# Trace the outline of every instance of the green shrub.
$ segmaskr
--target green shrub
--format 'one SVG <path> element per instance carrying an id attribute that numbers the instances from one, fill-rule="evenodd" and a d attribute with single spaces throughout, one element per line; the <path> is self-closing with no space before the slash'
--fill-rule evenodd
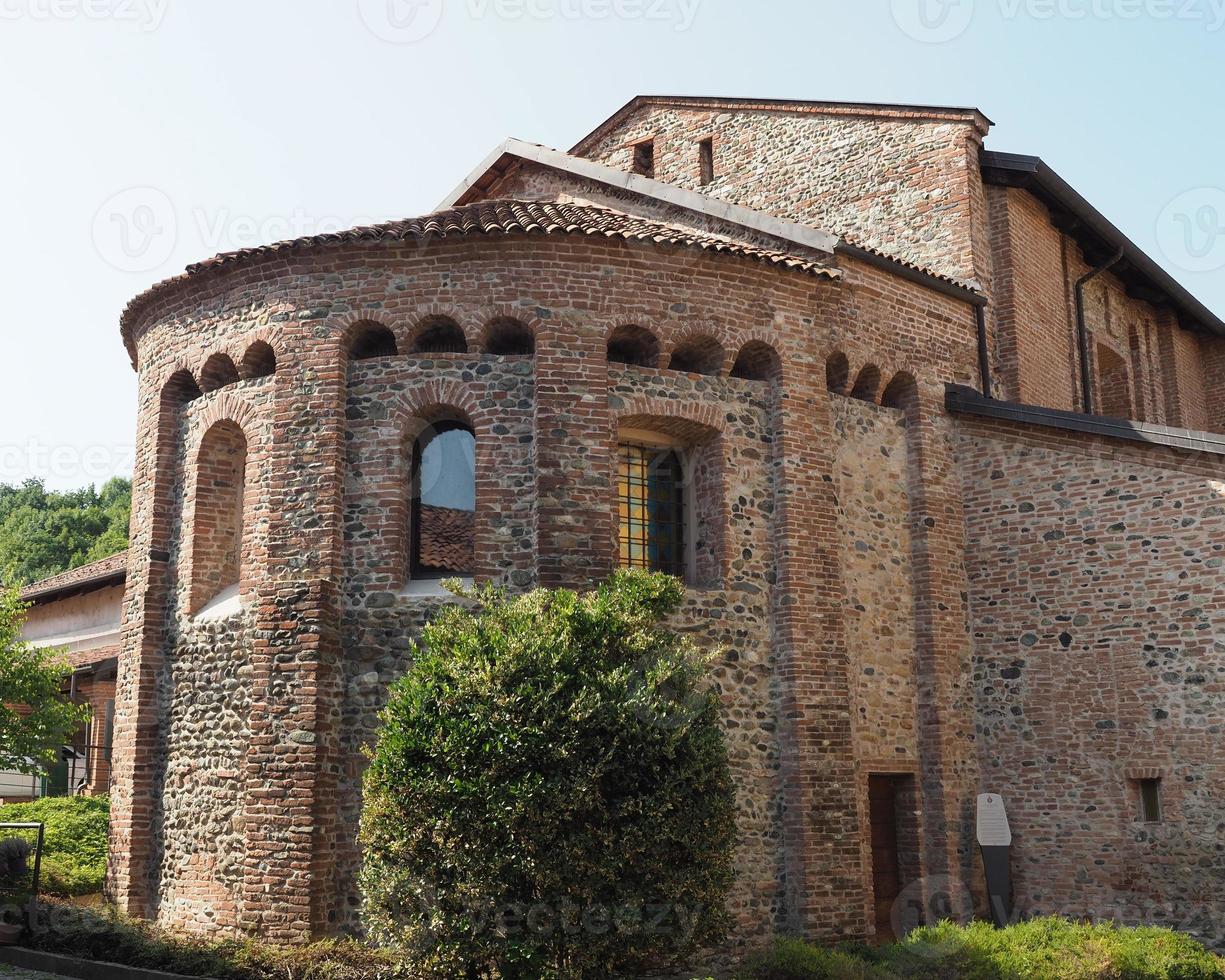
<path id="1" fill-rule="evenodd" d="M 93 894 L 101 891 L 106 871 L 109 816 L 109 799 L 105 797 L 43 798 L 32 803 L 0 805 L 0 823 L 17 822 L 41 822 L 45 824 L 40 890 L 46 894 L 71 896 Z"/>
<path id="2" fill-rule="evenodd" d="M 725 896 L 731 880 L 735 805 L 717 696 L 704 687 L 706 659 L 689 641 L 659 625 L 683 601 L 683 586 L 668 576 L 623 572 L 591 594 L 542 590 L 512 597 L 494 589 L 462 593 L 469 606 L 448 606 L 424 631 L 411 670 L 393 687 L 366 782 L 361 834 L 365 855 L 361 879 L 370 936 L 402 952 L 413 969 L 439 977 L 559 978 L 630 975 L 674 961 L 725 934 Z"/>
<path id="3" fill-rule="evenodd" d="M 1108 924 L 1084 924 L 1056 918 L 1038 918 L 1000 930 L 985 922 L 961 926 L 946 922 L 912 931 L 903 942 L 877 947 L 847 945 L 835 950 L 818 949 L 792 941 L 781 942 L 772 952 L 746 966 L 742 980 L 1006 980 L 1222 980 L 1225 976 L 1225 962 L 1185 935 L 1159 928 L 1123 928 Z"/>
<path id="4" fill-rule="evenodd" d="M 232 980 L 381 980 L 395 975 L 395 963 L 389 954 L 352 940 L 329 940 L 296 947 L 277 947 L 246 940 L 212 940 L 167 932 L 148 922 L 129 919 L 109 907 L 87 909 L 56 902 L 43 902 L 38 927 L 22 942 L 31 948 L 109 962 L 191 976 Z"/>

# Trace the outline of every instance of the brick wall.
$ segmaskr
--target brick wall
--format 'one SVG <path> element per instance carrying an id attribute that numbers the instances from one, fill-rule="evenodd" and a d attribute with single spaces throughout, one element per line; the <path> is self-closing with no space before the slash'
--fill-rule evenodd
<path id="1" fill-rule="evenodd" d="M 975 646 L 974 670 L 983 789 L 1004 795 L 1014 835 L 1014 881 L 1019 909 L 1026 914 L 1055 912 L 1170 925 L 1197 933 L 1219 946 L 1225 867 L 1219 805 L 1225 774 L 1219 750 L 1220 699 L 1225 691 L 1225 664 L 1219 640 L 1225 620 L 1218 584 L 1225 516 L 1220 460 L 1031 428 L 971 421 L 958 424 L 957 455 L 963 474 L 968 541 L 967 562 Z M 1140 821 L 1136 779 L 1159 776 L 1165 821 L 1148 825 Z"/>

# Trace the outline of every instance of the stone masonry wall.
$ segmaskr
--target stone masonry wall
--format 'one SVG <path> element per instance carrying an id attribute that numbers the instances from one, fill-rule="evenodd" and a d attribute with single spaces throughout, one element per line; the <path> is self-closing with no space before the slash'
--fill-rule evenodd
<path id="1" fill-rule="evenodd" d="M 969 154 L 977 153 L 987 122 L 972 110 L 923 111 L 865 107 L 775 109 L 762 105 L 699 105 L 646 103 L 576 150 L 581 155 L 621 170 L 632 170 L 634 142 L 654 138 L 656 178 L 700 191 L 709 196 L 821 228 L 966 281 L 976 277 L 972 238 Z M 698 141 L 714 137 L 715 180 L 709 184 L 700 184 Z"/>
<path id="2" fill-rule="evenodd" d="M 1056 912 L 1173 925 L 1221 945 L 1225 887 L 1225 828 L 1218 805 L 1225 785 L 1220 704 L 1225 688 L 1225 609 L 1219 580 L 1225 559 L 1225 468 L 1219 459 L 1121 444 L 1046 430 L 972 421 L 958 424 L 957 456 L 964 480 L 982 787 L 1005 798 L 1014 835 L 1014 882 L 1019 910 L 1025 914 Z M 1164 820 L 1157 824 L 1141 823 L 1137 779 L 1160 778 Z"/>
<path id="3" fill-rule="evenodd" d="M 837 396 L 834 400 L 840 509 L 845 546 L 843 573 L 845 591 L 844 604 L 855 694 L 856 754 L 865 767 L 884 773 L 912 770 L 919 760 L 916 720 L 915 637 L 906 436 L 903 412 L 855 399 Z"/>

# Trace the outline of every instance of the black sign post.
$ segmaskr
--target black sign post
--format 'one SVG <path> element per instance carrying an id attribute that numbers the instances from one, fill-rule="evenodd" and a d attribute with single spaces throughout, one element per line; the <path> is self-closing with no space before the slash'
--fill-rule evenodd
<path id="1" fill-rule="evenodd" d="M 992 922 L 999 928 L 1007 927 L 1012 917 L 1012 896 L 1010 866 L 1011 834 L 1002 797 L 997 794 L 981 794 L 978 799 L 977 835 L 984 866 Z"/>

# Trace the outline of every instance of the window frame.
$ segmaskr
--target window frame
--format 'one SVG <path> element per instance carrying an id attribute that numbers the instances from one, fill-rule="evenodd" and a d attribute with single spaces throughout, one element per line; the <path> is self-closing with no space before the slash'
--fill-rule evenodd
<path id="1" fill-rule="evenodd" d="M 421 565 L 421 509 L 422 505 L 421 478 L 424 451 L 433 441 L 449 432 L 462 431 L 470 435 L 473 442 L 474 455 L 473 488 L 475 497 L 476 483 L 475 461 L 476 431 L 468 422 L 454 419 L 445 419 L 426 425 L 412 440 L 408 491 L 409 495 L 409 530 L 407 572 L 408 582 L 437 582 L 450 578 L 470 579 L 474 577 L 475 556 L 475 516 L 477 509 L 474 503 L 473 515 L 474 529 L 472 568 L 464 570 L 431 568 Z M 428 432 L 429 438 L 423 442 L 423 438 Z"/>
<path id="2" fill-rule="evenodd" d="M 1162 781 L 1160 777 L 1137 778 L 1136 783 L 1140 822 L 1147 824 L 1160 824 L 1164 822 L 1164 809 L 1162 801 L 1161 787 Z M 1151 790 L 1151 798 L 1147 794 Z"/>
<path id="3" fill-rule="evenodd" d="M 636 175 L 655 180 L 658 161 L 656 139 L 652 136 L 636 141 L 630 145 L 632 155 L 631 164 L 632 172 Z M 641 155 L 644 151 L 649 154 L 649 160 L 644 162 Z"/>
<path id="4" fill-rule="evenodd" d="M 655 451 L 660 454 L 670 452 L 676 455 L 680 478 L 678 502 L 682 512 L 678 524 L 680 537 L 678 571 L 671 571 L 644 566 L 651 571 L 664 571 L 679 578 L 688 585 L 694 585 L 697 573 L 697 506 L 695 482 L 691 471 L 693 465 L 692 448 L 685 442 L 651 430 L 632 428 L 620 428 L 616 440 L 617 520 L 616 525 L 617 547 L 617 568 L 632 569 L 644 567 L 626 563 L 622 550 L 622 450 L 628 446 Z"/>

